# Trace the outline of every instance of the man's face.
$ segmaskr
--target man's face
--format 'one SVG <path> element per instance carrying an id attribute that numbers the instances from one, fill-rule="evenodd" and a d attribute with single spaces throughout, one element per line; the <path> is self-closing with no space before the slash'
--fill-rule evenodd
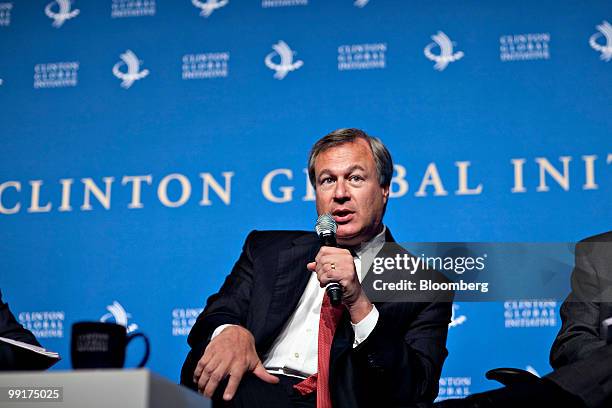
<path id="1" fill-rule="evenodd" d="M 381 231 L 383 211 L 388 198 L 389 188 L 380 186 L 374 158 L 368 142 L 362 139 L 358 139 L 354 142 L 346 143 L 328 149 L 319 154 L 315 161 L 316 205 L 318 215 L 330 212 L 338 225 L 337 236 L 338 243 L 342 245 L 353 246 L 370 239 Z"/>

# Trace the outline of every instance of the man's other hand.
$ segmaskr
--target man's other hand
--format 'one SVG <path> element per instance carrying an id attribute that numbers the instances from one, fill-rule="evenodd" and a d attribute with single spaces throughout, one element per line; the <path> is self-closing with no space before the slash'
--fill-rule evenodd
<path id="1" fill-rule="evenodd" d="M 269 374 L 263 366 L 256 352 L 254 338 L 248 330 L 240 326 L 229 326 L 222 330 L 208 345 L 194 372 L 194 382 L 198 387 L 198 391 L 207 397 L 211 398 L 220 382 L 229 375 L 228 383 L 222 398 L 227 401 L 233 398 L 245 372 L 251 372 L 263 381 L 274 384 L 279 382 L 278 377 Z"/>

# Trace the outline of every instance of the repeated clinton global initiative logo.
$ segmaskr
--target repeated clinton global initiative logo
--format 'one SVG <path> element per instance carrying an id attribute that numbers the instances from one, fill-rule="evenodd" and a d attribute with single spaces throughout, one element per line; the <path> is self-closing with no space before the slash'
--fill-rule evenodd
<path id="1" fill-rule="evenodd" d="M 156 12 L 156 0 L 112 0 L 111 9 L 111 18 L 125 18 L 130 17 L 153 16 Z"/>
<path id="2" fill-rule="evenodd" d="M 592 35 L 589 39 L 589 45 L 596 51 L 601 53 L 601 60 L 608 62 L 612 59 L 612 25 L 608 21 L 604 20 L 602 24 L 595 26 L 598 32 Z M 602 37 L 605 41 L 605 44 L 601 42 Z"/>
<path id="3" fill-rule="evenodd" d="M 12 3 L 0 3 L 0 26 L 9 26 L 11 21 L 11 12 L 13 5 Z"/>
<path id="4" fill-rule="evenodd" d="M 338 47 L 338 71 L 355 70 L 360 70 L 383 69 L 386 67 L 386 59 L 387 43 L 372 43 L 370 44 L 364 44 L 342 45 Z"/>
<path id="5" fill-rule="evenodd" d="M 228 76 L 228 67 L 230 56 L 230 52 L 218 52 L 214 53 L 187 54 L 182 57 L 182 80 L 197 79 L 223 78 Z"/>
<path id="6" fill-rule="evenodd" d="M 172 336 L 187 336 L 191 330 L 197 319 L 197 318 L 203 309 L 201 308 L 176 308 L 172 310 Z"/>
<path id="7" fill-rule="evenodd" d="M 294 57 L 297 54 L 282 40 L 272 46 L 274 51 L 268 54 L 265 58 L 264 62 L 267 67 L 275 71 L 274 78 L 280 80 L 282 80 L 288 73 L 298 69 L 304 65 L 302 60 L 293 61 Z"/>
<path id="8" fill-rule="evenodd" d="M 128 333 L 133 332 L 138 329 L 138 325 L 135 323 L 128 323 L 129 318 L 132 318 L 131 314 L 127 312 L 121 304 L 117 301 L 113 301 L 113 303 L 105 308 L 109 312 L 100 317 L 100 322 L 109 322 L 118 324 L 126 327 Z"/>
<path id="9" fill-rule="evenodd" d="M 34 67 L 34 82 L 33 86 L 35 89 L 44 88 L 51 88 L 74 87 L 77 85 L 78 81 L 79 62 L 58 62 L 56 63 L 48 63 L 36 64 Z"/>
<path id="10" fill-rule="evenodd" d="M 129 48 L 126 52 L 120 55 L 121 60 L 114 65 L 112 69 L 113 74 L 118 78 L 122 80 L 121 85 L 124 89 L 130 88 L 134 82 L 148 76 L 150 70 L 146 69 L 140 70 L 141 61 Z M 127 67 L 127 71 L 122 70 L 123 66 Z"/>
<path id="11" fill-rule="evenodd" d="M 262 0 L 261 5 L 262 8 L 287 7 L 304 6 L 308 6 L 308 0 Z"/>
<path id="12" fill-rule="evenodd" d="M 438 71 L 442 71 L 447 67 L 449 63 L 454 62 L 462 58 L 464 55 L 463 51 L 454 52 L 454 45 L 456 45 L 444 32 L 438 31 L 435 35 L 431 36 L 433 42 L 428 44 L 424 49 L 424 55 L 430 60 L 435 62 L 434 68 Z M 439 50 L 439 54 L 434 54 L 434 50 L 437 46 Z"/>
<path id="13" fill-rule="evenodd" d="M 72 9 L 72 0 L 54 0 L 46 5 L 44 10 L 46 15 L 50 18 L 54 20 L 51 26 L 58 28 L 62 26 L 66 20 L 69 20 L 79 15 L 80 11 L 79 9 Z"/>
<path id="14" fill-rule="evenodd" d="M 64 334 L 63 329 L 65 317 L 64 311 L 35 311 L 33 312 L 19 312 L 18 317 L 19 323 L 34 334 L 36 338 L 62 338 Z"/>
<path id="15" fill-rule="evenodd" d="M 436 401 L 439 401 L 452 398 L 462 398 L 466 397 L 471 394 L 470 389 L 472 381 L 472 377 L 441 377 L 439 380 L 439 392 Z"/>
<path id="16" fill-rule="evenodd" d="M 550 40 L 550 33 L 530 33 L 526 34 L 501 35 L 500 39 L 500 60 L 504 62 L 509 61 L 541 60 L 550 58 L 549 44 Z"/>
<path id="17" fill-rule="evenodd" d="M 545 327 L 555 327 L 557 324 L 556 310 L 557 302 L 545 300 L 512 300 L 504 302 L 504 312 L 505 328 L 512 328 Z"/>
<path id="18" fill-rule="evenodd" d="M 229 3 L 229 0 L 208 0 L 204 1 L 198 0 L 192 0 L 192 5 L 200 9 L 200 16 L 207 18 L 216 10 L 221 8 L 225 6 Z"/>

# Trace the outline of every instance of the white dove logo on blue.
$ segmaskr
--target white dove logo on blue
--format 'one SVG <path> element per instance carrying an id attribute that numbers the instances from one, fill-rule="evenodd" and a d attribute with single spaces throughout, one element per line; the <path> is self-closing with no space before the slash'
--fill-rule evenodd
<path id="1" fill-rule="evenodd" d="M 280 80 L 281 80 L 290 72 L 298 69 L 303 65 L 303 61 L 299 60 L 293 62 L 293 59 L 295 52 L 291 50 L 289 46 L 284 41 L 280 41 L 271 47 L 275 50 L 265 57 L 265 63 L 267 67 L 275 71 L 274 78 Z M 280 63 L 276 64 L 273 60 L 276 56 L 280 56 Z"/>
<path id="2" fill-rule="evenodd" d="M 362 8 L 366 6 L 369 2 L 369 0 L 355 0 L 354 5 L 355 7 Z"/>
<path id="3" fill-rule="evenodd" d="M 46 5 L 44 12 L 50 18 L 54 20 L 51 26 L 58 28 L 62 26 L 66 20 L 72 19 L 77 16 L 81 11 L 78 9 L 71 10 L 72 3 L 71 0 L 56 0 Z M 58 11 L 57 12 L 53 10 L 56 3 L 58 6 Z"/>
<path id="4" fill-rule="evenodd" d="M 134 323 L 128 324 L 128 319 L 133 316 L 126 311 L 120 303 L 114 300 L 113 304 L 107 306 L 108 313 L 104 314 L 100 319 L 100 322 L 112 322 L 113 319 L 115 323 L 126 327 L 128 334 L 138 329 L 138 325 Z"/>
<path id="5" fill-rule="evenodd" d="M 439 32 L 431 37 L 434 42 L 427 45 L 424 50 L 425 56 L 432 61 L 436 62 L 433 68 L 441 72 L 447 67 L 449 63 L 461 59 L 465 54 L 461 51 L 454 53 L 453 50 L 454 43 L 450 39 L 443 31 L 437 31 Z M 433 54 L 432 49 L 437 45 L 440 50 L 440 54 L 438 55 Z"/>
<path id="6" fill-rule="evenodd" d="M 229 3 L 229 0 L 208 0 L 206 1 L 192 0 L 192 4 L 196 7 L 201 9 L 200 16 L 206 17 L 206 18 L 210 16 L 214 11 L 225 6 Z"/>
<path id="7" fill-rule="evenodd" d="M 600 58 L 608 63 L 612 58 L 612 25 L 608 22 L 604 20 L 601 25 L 595 26 L 599 32 L 592 35 L 589 40 L 589 45 L 596 51 L 601 52 Z M 606 45 L 601 45 L 597 40 L 602 37 L 604 37 L 606 41 Z"/>
<path id="8" fill-rule="evenodd" d="M 126 52 L 120 55 L 121 60 L 114 65 L 112 71 L 116 77 L 122 80 L 121 87 L 126 89 L 130 88 L 135 81 L 144 78 L 149 74 L 149 70 L 147 69 L 140 71 L 140 64 L 141 62 L 138 58 L 129 48 Z M 127 68 L 127 72 L 123 72 L 119 69 L 125 65 Z"/>
<path id="9" fill-rule="evenodd" d="M 464 323 L 467 319 L 467 316 L 464 315 L 456 316 L 456 312 L 458 308 L 459 310 L 459 305 L 453 304 L 452 307 L 451 321 L 449 324 L 449 328 L 455 327 L 460 325 Z"/>

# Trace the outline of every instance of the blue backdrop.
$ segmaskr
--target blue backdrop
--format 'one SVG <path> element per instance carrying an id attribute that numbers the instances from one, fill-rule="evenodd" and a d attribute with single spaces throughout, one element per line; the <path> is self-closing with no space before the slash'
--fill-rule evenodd
<path id="1" fill-rule="evenodd" d="M 152 346 L 149 368 L 175 381 L 187 349 L 186 336 L 207 296 L 215 292 L 236 259 L 244 238 L 250 229 L 311 229 L 316 215 L 304 170 L 307 152 L 314 141 L 337 127 L 359 127 L 383 139 L 395 157 L 396 171 L 386 221 L 399 241 L 572 241 L 612 228 L 612 117 L 611 113 L 612 5 L 607 1 L 479 1 L 273 0 L 139 0 L 35 0 L 0 2 L 0 87 L 2 142 L 0 153 L 0 227 L 3 294 L 22 323 L 33 330 L 45 347 L 61 352 L 64 358 L 54 369 L 69 369 L 70 324 L 80 320 L 113 320 L 150 335 Z M 483 372 L 496 366 L 513 366 L 548 373 L 548 349 L 559 327 L 558 300 L 510 299 L 506 302 L 457 304 L 448 342 L 450 354 L 443 372 L 440 397 L 463 395 L 492 387 Z M 138 346 L 130 350 L 128 365 L 138 360 Z"/>

